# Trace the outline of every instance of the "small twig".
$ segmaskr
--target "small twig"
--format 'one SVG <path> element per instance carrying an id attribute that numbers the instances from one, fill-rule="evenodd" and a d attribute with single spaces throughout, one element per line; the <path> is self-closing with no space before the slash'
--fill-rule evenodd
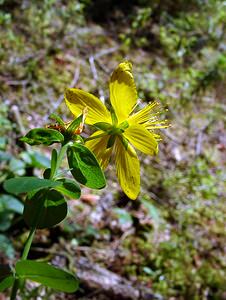
<path id="1" fill-rule="evenodd" d="M 20 132 L 23 136 L 26 134 L 26 131 L 23 125 L 23 124 L 20 113 L 18 106 L 14 105 L 13 105 L 11 109 L 14 115 L 19 128 Z M 24 144 L 27 151 L 31 150 L 31 146 L 25 143 Z"/>
<path id="2" fill-rule="evenodd" d="M 11 86 L 17 86 L 21 85 L 24 86 L 28 84 L 28 80 L 5 80 L 6 83 Z"/>
<path id="3" fill-rule="evenodd" d="M 197 138 L 196 149 L 195 154 L 196 152 L 196 156 L 199 156 L 201 154 L 202 150 L 203 133 L 203 131 L 200 131 L 198 134 Z"/>
<path id="4" fill-rule="evenodd" d="M 73 88 L 76 84 L 79 78 L 80 72 L 80 66 L 78 66 L 75 70 L 73 78 L 71 84 L 68 86 L 71 88 Z M 54 103 L 53 108 L 54 112 L 56 110 L 63 100 L 64 99 L 64 95 L 61 95 L 55 103 Z"/>
<path id="5" fill-rule="evenodd" d="M 101 63 L 99 59 L 96 59 L 96 62 L 98 66 L 102 69 L 105 74 L 109 75 L 111 71 L 110 70 L 110 69 Z"/>
<path id="6" fill-rule="evenodd" d="M 102 56 L 107 55 L 114 52 L 118 50 L 120 48 L 117 46 L 115 47 L 110 48 L 108 49 L 104 49 L 94 55 L 94 59 L 96 59 Z"/>
<path id="7" fill-rule="evenodd" d="M 178 140 L 180 139 L 178 139 L 173 135 L 168 132 L 164 131 L 164 136 L 165 136 L 175 143 L 179 145 L 182 143 Z"/>
<path id="8" fill-rule="evenodd" d="M 197 141 L 195 149 L 195 153 L 197 157 L 198 156 L 201 154 L 202 150 L 203 135 L 204 133 L 213 122 L 213 120 L 211 121 L 207 124 L 203 126 L 200 130 L 197 135 Z"/>
<path id="9" fill-rule="evenodd" d="M 46 55 L 46 51 L 45 50 L 41 50 L 39 51 L 34 53 L 28 54 L 22 57 L 17 57 L 12 59 L 11 64 L 13 63 L 13 64 L 17 63 L 15 64 L 23 64 L 32 59 L 36 59 L 37 61 L 41 59 Z"/>
<path id="10" fill-rule="evenodd" d="M 94 56 L 90 56 L 89 59 L 89 60 L 91 71 L 95 82 L 95 84 L 98 79 L 98 76 L 94 60 Z"/>
<path id="11" fill-rule="evenodd" d="M 106 72 L 109 73 L 107 69 L 102 66 L 102 65 L 97 59 L 105 55 L 107 55 L 118 50 L 119 47 L 113 47 L 111 48 L 102 50 L 99 52 L 95 54 L 90 56 L 89 59 L 90 68 L 92 73 L 95 84 L 96 85 L 97 85 L 98 79 L 98 75 L 95 63 L 95 60 L 101 68 L 106 74 Z M 100 87 L 98 90 L 100 99 L 101 99 L 104 104 L 105 100 L 104 92 Z"/>
<path id="12" fill-rule="evenodd" d="M 98 77 L 97 68 L 96 70 L 95 61 L 95 56 L 91 56 L 90 55 L 89 60 L 91 71 L 92 72 L 95 84 L 96 85 L 97 85 Z M 104 103 L 105 101 L 104 91 L 103 90 L 99 88 L 99 90 L 98 88 L 100 100 Z"/>

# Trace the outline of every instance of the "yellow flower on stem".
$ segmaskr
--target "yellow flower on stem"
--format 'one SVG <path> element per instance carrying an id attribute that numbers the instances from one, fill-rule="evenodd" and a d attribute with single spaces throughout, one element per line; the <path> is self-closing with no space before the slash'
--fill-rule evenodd
<path id="1" fill-rule="evenodd" d="M 140 190 L 140 166 L 138 157 L 134 148 L 136 148 L 145 154 L 154 155 L 158 152 L 158 143 L 160 136 L 152 131 L 156 129 L 168 127 L 166 120 L 161 121 L 157 118 L 161 111 L 155 111 L 160 105 L 155 101 L 150 103 L 138 112 L 133 113 L 138 103 L 137 91 L 132 73 L 132 66 L 130 62 L 126 61 L 119 64 L 112 74 L 110 80 L 110 100 L 112 108 L 110 112 L 106 107 L 97 97 L 80 89 L 70 88 L 66 90 L 65 97 L 66 104 L 74 115 L 78 116 L 83 109 L 87 106 L 88 112 L 85 123 L 90 125 L 94 125 L 98 130 L 89 137 L 86 141 L 86 146 L 94 152 L 102 168 L 106 168 L 110 160 L 112 153 L 114 154 L 116 167 L 116 171 L 119 183 L 127 196 L 132 199 L 136 199 Z"/>

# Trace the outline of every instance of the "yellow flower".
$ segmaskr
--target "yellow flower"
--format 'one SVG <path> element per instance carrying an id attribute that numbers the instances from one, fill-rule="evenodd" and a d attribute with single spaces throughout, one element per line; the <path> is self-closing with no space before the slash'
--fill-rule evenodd
<path id="1" fill-rule="evenodd" d="M 110 100 L 112 108 L 110 112 L 106 107 L 98 98 L 91 94 L 79 89 L 71 88 L 66 90 L 65 97 L 66 104 L 74 115 L 78 116 L 85 106 L 89 109 L 85 122 L 90 125 L 94 125 L 98 130 L 87 139 L 86 144 L 95 154 L 103 169 L 108 165 L 112 152 L 114 154 L 116 166 L 116 171 L 119 183 L 127 196 L 132 199 L 136 199 L 140 190 L 140 164 L 134 147 L 146 154 L 155 155 L 158 151 L 158 143 L 160 136 L 152 131 L 155 129 L 168 127 L 167 121 L 158 121 L 158 114 L 161 112 L 154 112 L 159 104 L 155 101 L 150 103 L 138 112 L 133 113 L 138 100 L 136 87 L 132 73 L 132 66 L 130 62 L 126 61 L 118 65 L 110 77 Z"/>

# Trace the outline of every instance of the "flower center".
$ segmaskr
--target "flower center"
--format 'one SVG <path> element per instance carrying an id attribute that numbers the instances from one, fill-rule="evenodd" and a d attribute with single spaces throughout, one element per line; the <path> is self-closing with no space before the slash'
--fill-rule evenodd
<path id="1" fill-rule="evenodd" d="M 128 122 L 126 121 L 125 121 L 118 125 L 103 122 L 95 123 L 94 126 L 99 129 L 106 132 L 109 135 L 121 135 L 129 126 Z"/>

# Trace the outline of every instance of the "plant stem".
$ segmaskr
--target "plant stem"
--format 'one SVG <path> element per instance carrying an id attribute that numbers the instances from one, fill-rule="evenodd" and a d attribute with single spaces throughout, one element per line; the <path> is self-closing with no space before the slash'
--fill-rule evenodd
<path id="1" fill-rule="evenodd" d="M 35 221 L 34 219 L 34 224 L 29 233 L 29 235 L 26 241 L 21 258 L 21 260 L 26 260 L 28 256 L 30 249 L 34 236 L 36 229 L 42 210 L 42 206 L 40 206 L 40 209 L 38 213 L 37 211 L 37 217 Z M 54 170 L 51 170 L 50 180 L 51 179 L 53 179 L 58 169 L 59 168 L 65 153 L 67 149 L 68 144 L 66 144 L 62 146 L 57 157 L 57 160 L 56 165 Z M 11 294 L 10 299 L 11 300 L 15 300 L 16 298 L 17 292 L 20 286 L 21 282 L 22 281 L 18 278 L 16 278 L 13 285 Z M 44 201 L 43 204 L 44 206 Z"/>
<path id="2" fill-rule="evenodd" d="M 21 259 L 22 260 L 26 260 L 31 246 L 34 236 L 36 228 L 37 227 L 33 227 L 30 232 L 24 247 L 23 253 Z"/>
<path id="3" fill-rule="evenodd" d="M 15 279 L 12 290 L 10 300 L 15 300 L 16 298 L 17 291 L 19 287 L 19 279 Z"/>
<path id="4" fill-rule="evenodd" d="M 32 243 L 36 228 L 37 227 L 33 227 L 30 231 L 29 235 L 26 241 L 22 255 L 21 260 L 26 260 Z M 20 281 L 21 282 L 19 278 L 18 278 L 16 279 L 15 279 L 12 290 L 10 300 L 14 300 L 16 299 L 16 295 L 20 285 Z"/>

